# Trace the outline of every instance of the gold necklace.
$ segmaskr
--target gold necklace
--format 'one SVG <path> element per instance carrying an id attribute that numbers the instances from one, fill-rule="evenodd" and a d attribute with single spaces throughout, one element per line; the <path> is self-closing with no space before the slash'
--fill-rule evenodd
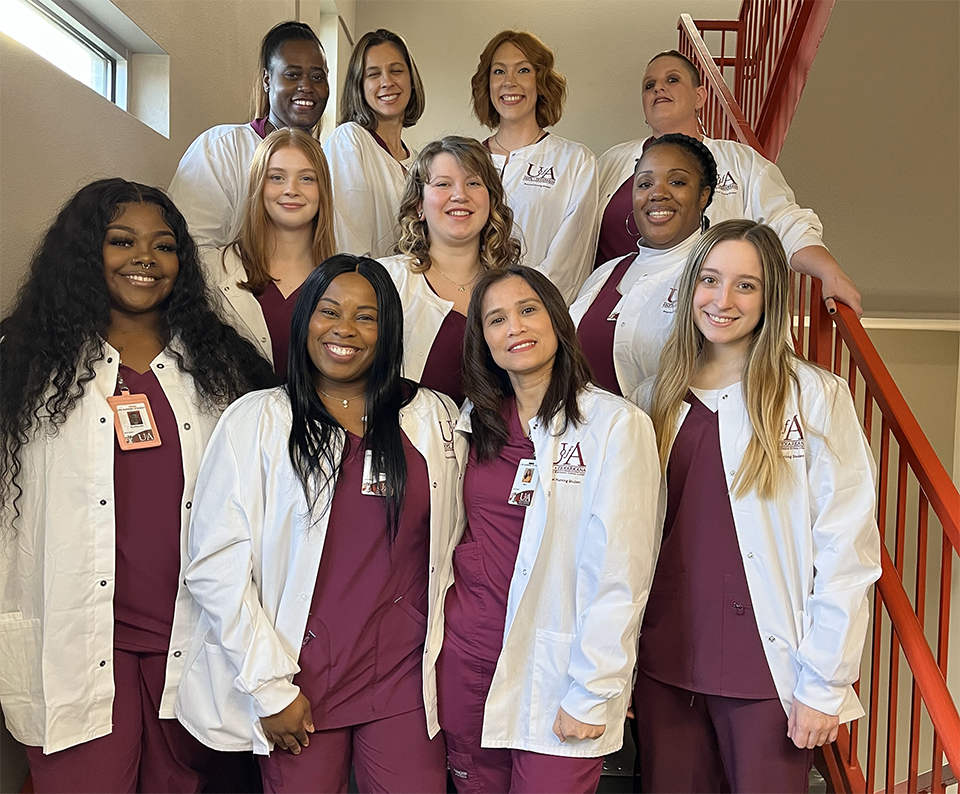
<path id="1" fill-rule="evenodd" d="M 344 409 L 348 408 L 348 402 L 351 400 L 355 400 L 361 397 L 365 396 L 366 392 L 346 398 L 336 397 L 328 394 L 317 387 L 317 391 L 322 395 L 332 400 L 339 401 L 341 402 Z"/>
<path id="2" fill-rule="evenodd" d="M 539 140 L 544 131 L 543 129 L 538 127 L 538 131 L 532 140 L 522 146 L 515 148 L 519 149 L 531 145 Z M 510 150 L 500 144 L 498 136 L 500 129 L 493 135 L 493 139 L 498 147 L 503 151 L 510 154 L 517 149 Z"/>
<path id="3" fill-rule="evenodd" d="M 440 275 L 449 282 L 457 286 L 460 292 L 465 292 L 467 287 L 474 283 L 479 277 L 482 271 L 482 268 L 468 281 L 461 284 L 448 277 L 439 267 L 434 264 L 431 266 Z"/>

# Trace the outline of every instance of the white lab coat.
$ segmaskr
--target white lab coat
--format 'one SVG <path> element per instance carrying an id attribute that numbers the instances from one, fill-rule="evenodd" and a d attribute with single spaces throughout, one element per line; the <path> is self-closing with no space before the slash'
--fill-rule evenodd
<path id="1" fill-rule="evenodd" d="M 237 238 L 247 195 L 248 173 L 256 149 L 262 140 L 249 124 L 218 125 L 202 133 L 188 148 L 181 159 L 167 192 L 187 221 L 189 230 L 199 247 L 222 247 Z"/>
<path id="2" fill-rule="evenodd" d="M 274 364 L 271 336 L 261 306 L 253 293 L 237 286 L 239 282 L 246 281 L 246 272 L 240 259 L 232 249 L 217 248 L 204 250 L 201 255 L 207 281 L 218 298 L 222 316 L 239 334 L 250 341 L 270 363 Z"/>
<path id="3" fill-rule="evenodd" d="M 404 169 L 410 165 L 418 152 L 408 145 L 410 157 L 401 163 L 395 159 L 377 143 L 370 132 L 354 122 L 345 122 L 336 128 L 324 146 L 332 179 L 335 232 L 339 251 L 376 258 L 390 256 L 399 237 L 398 213 L 406 175 Z"/>
<path id="4" fill-rule="evenodd" d="M 0 549 L 0 698 L 7 727 L 18 741 L 51 753 L 107 735 L 112 732 L 115 574 L 114 418 L 106 398 L 114 394 L 120 358 L 116 350 L 104 342 L 104 358 L 93 364 L 95 376 L 56 435 L 44 426 L 20 452 L 22 467 L 18 480 L 24 491 L 18 503 L 21 514 L 12 530 L 13 505 L 4 505 Z M 181 509 L 182 538 L 181 565 L 185 565 L 187 528 L 200 459 L 219 412 L 202 406 L 190 376 L 182 373 L 168 347 L 150 365 L 161 384 L 178 424 L 184 482 Z M 193 633 L 194 611 L 190 595 L 182 585 L 177 596 L 160 716 L 171 716 L 167 711 L 177 687 L 183 661 L 182 652 Z"/>
<path id="5" fill-rule="evenodd" d="M 327 528 L 329 500 L 321 496 L 312 523 L 302 489 L 291 465 L 287 446 L 291 423 L 289 400 L 283 387 L 249 394 L 228 408 L 213 435 L 198 478 L 196 504 L 190 530 L 186 584 L 203 611 L 188 654 L 176 703 L 176 716 L 195 737 L 214 749 L 271 752 L 258 718 L 278 713 L 295 699 L 300 689 L 292 683 L 316 583 Z M 430 737 L 437 733 L 435 665 L 442 641 L 442 597 L 452 578 L 452 549 L 455 536 L 462 530 L 459 503 L 459 466 L 467 454 L 464 442 L 453 437 L 457 411 L 450 399 L 421 388 L 410 404 L 401 410 L 401 428 L 425 459 L 430 481 L 430 559 L 427 637 L 423 660 L 423 695 Z"/>
<path id="6" fill-rule="evenodd" d="M 420 380 L 428 357 L 443 321 L 453 308 L 453 302 L 442 299 L 429 287 L 423 274 L 411 272 L 410 267 L 413 260 L 404 254 L 379 259 L 393 279 L 401 299 L 404 315 L 404 357 L 403 366 L 404 376 L 416 381 Z"/>
<path id="7" fill-rule="evenodd" d="M 628 268 L 624 278 L 637 278 L 618 304 L 619 316 L 615 322 L 613 352 L 614 367 L 622 395 L 631 395 L 644 380 L 657 372 L 661 352 L 674 324 L 676 308 L 676 286 L 689 255 L 700 236 L 698 231 L 672 249 L 660 250 L 639 246 L 637 259 Z M 603 265 L 591 274 L 569 311 L 577 327 L 622 257 L 618 257 Z"/>
<path id="8" fill-rule="evenodd" d="M 715 157 L 718 169 L 718 186 L 706 215 L 714 225 L 725 220 L 745 218 L 771 226 L 780 238 L 789 259 L 800 249 L 809 246 L 823 246 L 821 221 L 812 210 L 800 207 L 778 167 L 749 146 L 733 141 L 706 138 L 702 140 Z M 636 161 L 642 155 L 643 139 L 613 146 L 598 159 L 600 204 L 597 216 L 597 228 L 612 196 L 634 172 Z"/>
<path id="9" fill-rule="evenodd" d="M 513 151 L 508 160 L 504 155 L 490 154 L 499 173 L 512 211 L 517 234 L 523 244 L 523 264 L 541 270 L 558 288 L 569 306 L 592 267 L 596 248 L 596 217 L 598 197 L 597 162 L 593 153 L 585 146 L 550 133 L 537 142 Z"/>
<path id="10" fill-rule="evenodd" d="M 784 414 L 781 453 L 789 462 L 793 479 L 776 499 L 760 499 L 754 491 L 740 498 L 732 494 L 732 482 L 753 432 L 739 382 L 721 391 L 718 400 L 720 447 L 737 537 L 763 649 L 784 710 L 788 715 L 794 699 L 827 714 L 839 715 L 841 723 L 861 717 L 864 712 L 851 684 L 859 678 L 861 654 L 869 620 L 868 589 L 880 576 L 880 540 L 875 517 L 875 462 L 859 422 L 848 386 L 841 378 L 803 363 L 796 368 L 800 386 L 799 403 L 794 390 Z M 635 395 L 641 406 L 650 403 L 654 381 L 650 378 Z M 684 403 L 673 434 L 674 439 L 690 408 Z"/>
<path id="11" fill-rule="evenodd" d="M 660 541 L 660 525 L 656 519 L 660 476 L 653 430 L 649 418 L 632 403 L 591 386 L 579 395 L 585 424 L 560 431 L 563 416 L 556 416 L 549 427 L 535 420 L 531 423 L 539 480 L 531 506 L 527 508 L 508 597 L 503 646 L 486 701 L 481 746 L 519 749 L 559 756 L 598 757 L 619 749 L 622 743 L 622 726 L 632 687 L 640 618 L 649 592 Z M 560 707 L 576 719 L 607 727 L 598 739 L 561 743 L 551 730 Z M 471 433 L 471 402 L 465 403 L 457 429 L 464 434 Z"/>

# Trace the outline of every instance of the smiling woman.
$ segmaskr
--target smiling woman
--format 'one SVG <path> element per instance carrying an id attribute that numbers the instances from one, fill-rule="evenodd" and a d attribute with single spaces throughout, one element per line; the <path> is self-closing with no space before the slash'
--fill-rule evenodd
<path id="1" fill-rule="evenodd" d="M 314 136 L 319 135 L 319 126 L 329 95 L 327 62 L 321 43 L 311 28 L 303 23 L 290 21 L 278 24 L 265 35 L 260 46 L 258 76 L 254 89 L 256 110 L 255 119 L 248 124 L 217 126 L 201 134 L 183 155 L 169 188 L 169 193 L 183 210 L 198 246 L 222 247 L 238 237 L 247 188 L 247 172 L 257 146 L 269 132 L 284 128 L 300 129 Z"/>
<path id="2" fill-rule="evenodd" d="M 354 47 L 344 81 L 343 106 L 338 126 L 324 146 L 331 167 L 336 217 L 336 232 L 340 250 L 377 258 L 390 254 L 400 233 L 395 222 L 406 171 L 418 153 L 402 141 L 402 129 L 414 126 L 423 114 L 425 103 L 424 88 L 415 63 L 403 39 L 391 31 L 380 29 L 363 35 Z"/>
<path id="3" fill-rule="evenodd" d="M 224 248 L 205 251 L 204 260 L 209 280 L 219 295 L 225 316 L 237 330 L 251 340 L 273 364 L 278 376 L 283 380 L 287 370 L 291 318 L 301 285 L 316 265 L 334 253 L 333 211 L 329 171 L 321 146 L 315 139 L 298 129 L 284 128 L 270 133 L 259 145 L 254 154 L 248 178 L 247 196 L 238 237 Z"/>
<path id="4" fill-rule="evenodd" d="M 451 396 L 459 405 L 463 400 L 462 380 L 463 338 L 472 286 L 484 271 L 518 263 L 521 246 L 512 233 L 512 215 L 497 173 L 484 146 L 472 138 L 450 136 L 427 144 L 410 168 L 398 218 L 401 232 L 395 255 L 381 260 L 392 276 L 400 294 L 406 317 L 404 375 Z"/>
<path id="5" fill-rule="evenodd" d="M 707 146 L 688 136 L 676 134 L 656 138 L 636 164 L 631 182 L 632 218 L 641 234 L 636 252 L 609 261 L 590 276 L 570 310 L 582 345 L 600 384 L 609 391 L 629 397 L 642 381 L 656 372 L 662 347 L 673 325 L 676 308 L 676 285 L 685 260 L 707 223 L 705 213 L 712 204 L 717 184 L 716 164 Z"/>
<path id="6" fill-rule="evenodd" d="M 0 382 L 0 522 L 5 561 L 0 576 L 0 697 L 7 727 L 25 745 L 36 791 L 202 790 L 215 758 L 173 719 L 173 702 L 188 638 L 198 617 L 182 583 L 182 541 L 189 519 L 197 470 L 213 425 L 227 404 L 246 392 L 275 382 L 266 361 L 219 317 L 210 303 L 198 257 L 183 217 L 162 190 L 110 178 L 87 185 L 67 202 L 43 239 L 12 314 L 3 321 L 0 347 L 5 375 Z"/>
<path id="7" fill-rule="evenodd" d="M 461 521 L 457 504 L 464 444 L 451 441 L 456 409 L 450 400 L 401 377 L 403 311 L 391 279 L 379 262 L 350 255 L 337 255 L 321 264 L 305 281 L 293 317 L 289 379 L 285 386 L 238 401 L 219 424 L 200 476 L 189 546 L 191 562 L 184 580 L 204 612 L 177 701 L 179 717 L 210 744 L 251 748 L 260 753 L 265 792 L 346 792 L 352 763 L 359 791 L 410 791 L 443 794 L 447 769 L 436 711 L 435 666 L 442 638 L 441 600 L 450 576 L 449 552 Z"/>

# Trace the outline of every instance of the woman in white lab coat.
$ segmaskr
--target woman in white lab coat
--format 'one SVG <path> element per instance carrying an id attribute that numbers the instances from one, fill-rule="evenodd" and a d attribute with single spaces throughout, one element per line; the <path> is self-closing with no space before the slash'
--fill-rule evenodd
<path id="1" fill-rule="evenodd" d="M 392 275 L 405 309 L 404 374 L 419 383 L 451 396 L 458 405 L 463 402 L 462 374 L 463 340 L 472 286 L 485 270 L 518 263 L 521 245 L 512 232 L 512 216 L 498 175 L 485 148 L 476 139 L 450 136 L 427 144 L 410 168 L 399 215 L 401 234 L 396 255 L 380 260 Z"/>
<path id="2" fill-rule="evenodd" d="M 287 127 L 298 128 L 317 138 L 329 94 L 327 63 L 322 45 L 313 30 L 305 23 L 290 21 L 275 25 L 261 40 L 257 81 L 254 87 L 255 119 L 249 123 L 220 125 L 203 132 L 190 146 L 181 159 L 168 191 L 187 219 L 191 233 L 200 247 L 222 247 L 237 238 L 246 197 L 248 170 L 258 145 L 270 132 Z"/>
<path id="3" fill-rule="evenodd" d="M 225 317 L 245 336 L 260 348 L 282 380 L 286 374 L 291 318 L 302 283 L 317 265 L 335 253 L 332 201 L 329 171 L 320 143 L 301 130 L 285 128 L 270 133 L 257 148 L 249 171 L 247 195 L 238 238 L 222 249 L 207 250 L 204 255 L 209 281 L 219 294 Z"/>
<path id="4" fill-rule="evenodd" d="M 859 291 L 822 242 L 822 223 L 813 211 L 799 206 L 778 167 L 749 146 L 735 141 L 710 139 L 704 133 L 698 117 L 707 95 L 696 66 L 677 50 L 658 53 L 648 64 L 640 85 L 644 116 L 654 139 L 670 133 L 682 133 L 702 141 L 713 153 L 718 165 L 718 187 L 709 216 L 712 223 L 735 218 L 747 218 L 770 225 L 782 240 L 792 270 L 819 278 L 823 281 L 826 306 L 831 310 L 834 298 L 861 312 Z M 599 158 L 599 196 L 597 265 L 627 253 L 634 247 L 638 231 L 631 218 L 630 181 L 636 160 L 640 157 L 651 139 L 647 137 L 614 146 Z"/>
<path id="5" fill-rule="evenodd" d="M 402 131 L 415 125 L 425 110 L 425 96 L 420 74 L 403 38 L 389 30 L 380 29 L 364 34 L 356 44 L 350 58 L 344 83 L 342 108 L 338 125 L 324 147 L 331 169 L 335 208 L 335 228 L 340 251 L 378 258 L 391 254 L 399 235 L 397 215 L 406 172 L 418 152 L 402 140 Z"/>
<path id="6" fill-rule="evenodd" d="M 566 80 L 554 67 L 554 53 L 538 37 L 526 31 L 504 30 L 492 38 L 485 47 L 471 81 L 473 111 L 480 123 L 496 132 L 484 141 L 501 176 L 524 247 L 523 264 L 539 269 L 555 283 L 568 304 L 572 302 L 592 265 L 595 242 L 595 222 L 597 207 L 597 167 L 595 155 L 585 146 L 545 130 L 560 121 L 566 96 Z"/>
<path id="7" fill-rule="evenodd" d="M 634 670 L 638 623 L 645 603 L 657 551 L 656 503 L 660 480 L 651 421 L 634 404 L 595 387 L 560 293 L 542 273 L 522 265 L 484 272 L 473 291 L 465 341 L 465 403 L 457 431 L 470 439 L 471 450 L 463 485 L 467 527 L 454 552 L 454 583 L 446 598 L 444 646 L 438 666 L 439 708 L 453 780 L 460 792 L 595 792 L 602 766 L 602 756 L 619 748 Z"/>
<path id="8" fill-rule="evenodd" d="M 253 346 L 220 320 L 207 293 L 200 263 L 183 217 L 163 191 L 116 178 L 89 183 L 66 203 L 41 242 L 15 306 L 2 325 L 0 399 L 0 700 L 9 732 L 26 746 L 35 791 L 200 791 L 210 770 L 211 756 L 171 717 L 186 646 L 196 621 L 192 600 L 180 584 L 195 481 L 208 438 L 221 411 L 241 394 L 274 382 L 268 365 Z"/>
<path id="9" fill-rule="evenodd" d="M 806 791 L 813 748 L 835 740 L 839 723 L 864 714 L 854 691 L 868 620 L 868 588 L 880 576 L 880 542 L 875 519 L 875 467 L 845 381 L 796 357 L 790 337 L 789 271 L 783 247 L 771 227 L 735 219 L 713 227 L 698 240 L 678 285 L 676 324 L 663 352 L 659 374 L 641 389 L 640 404 L 650 403 L 667 489 L 666 517 L 657 569 L 643 621 L 634 700 L 643 791 Z"/>
<path id="10" fill-rule="evenodd" d="M 452 401 L 401 377 L 403 318 L 399 297 L 385 268 L 371 259 L 342 254 L 323 262 L 306 280 L 293 317 L 289 379 L 284 387 L 249 395 L 229 408 L 214 432 L 198 481 L 185 582 L 203 613 L 186 661 L 177 702 L 177 716 L 202 742 L 219 749 L 252 749 L 260 755 L 265 792 L 346 792 L 352 764 L 360 791 L 409 791 L 442 794 L 446 783 L 445 751 L 437 720 L 435 666 L 442 639 L 441 601 L 450 578 L 450 550 L 458 528 L 459 461 L 466 446 L 452 436 L 457 411 Z"/>

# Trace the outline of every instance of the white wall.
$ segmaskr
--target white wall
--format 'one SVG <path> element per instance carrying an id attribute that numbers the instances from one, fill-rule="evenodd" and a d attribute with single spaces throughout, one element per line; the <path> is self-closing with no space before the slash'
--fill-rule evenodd
<path id="1" fill-rule="evenodd" d="M 427 97 L 426 111 L 419 124 L 405 134 L 415 146 L 446 134 L 488 135 L 471 114 L 469 83 L 486 42 L 505 28 L 527 29 L 539 36 L 556 54 L 558 70 L 567 78 L 569 95 L 563 120 L 554 128 L 557 134 L 586 144 L 598 155 L 614 144 L 650 134 L 643 120 L 640 98 L 640 80 L 648 59 L 659 51 L 678 47 L 677 21 L 681 12 L 708 19 L 737 18 L 740 0 L 532 0 L 360 0 L 357 4 L 357 34 L 383 26 L 405 37 L 423 78 Z"/>

